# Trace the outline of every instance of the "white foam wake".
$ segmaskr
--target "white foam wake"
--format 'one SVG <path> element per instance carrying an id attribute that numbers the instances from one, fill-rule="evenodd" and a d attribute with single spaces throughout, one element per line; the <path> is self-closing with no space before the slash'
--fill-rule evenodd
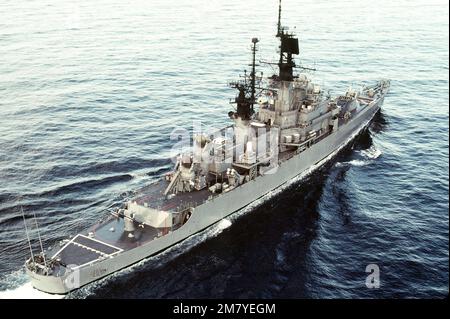
<path id="1" fill-rule="evenodd" d="M 374 145 L 373 145 L 368 149 L 360 151 L 359 152 L 363 158 L 364 159 L 356 159 L 346 162 L 338 162 L 335 166 L 340 167 L 346 165 L 361 167 L 372 163 L 375 159 L 379 158 L 382 153 L 383 152 Z"/>
<path id="2" fill-rule="evenodd" d="M 370 163 L 370 162 L 365 160 L 355 159 L 356 160 L 352 160 L 350 161 L 345 163 L 353 166 L 361 167 L 366 165 Z"/>
<path id="3" fill-rule="evenodd" d="M 56 295 L 50 294 L 40 291 L 36 289 L 32 286 L 31 282 L 27 282 L 16 288 L 6 290 L 4 291 L 0 291 L 0 299 L 61 299 L 65 296 L 61 295 Z"/>
<path id="4" fill-rule="evenodd" d="M 372 145 L 369 149 L 366 150 L 362 150 L 361 153 L 364 156 L 370 159 L 377 159 L 382 153 L 383 152 L 374 145 Z"/>
<path id="5" fill-rule="evenodd" d="M 220 232 L 227 228 L 231 226 L 232 224 L 230 220 L 225 218 L 226 219 L 223 219 L 219 222 L 217 226 L 220 231 Z"/>

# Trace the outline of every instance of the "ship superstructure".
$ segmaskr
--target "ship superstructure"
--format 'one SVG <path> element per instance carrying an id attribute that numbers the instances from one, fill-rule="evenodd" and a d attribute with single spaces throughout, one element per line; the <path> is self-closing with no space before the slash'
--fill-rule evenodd
<path id="1" fill-rule="evenodd" d="M 366 127 L 381 105 L 390 85 L 388 80 L 383 80 L 370 87 L 355 90 L 350 88 L 343 94 L 333 98 L 325 95 L 321 87 L 313 82 L 303 73 L 296 74 L 295 56 L 299 54 L 299 42 L 295 34 L 287 32 L 281 24 L 281 5 L 280 1 L 277 35 L 280 41 L 278 73 L 268 78 L 257 75 L 256 53 L 259 41 L 252 38 L 252 56 L 251 71 L 240 80 L 229 84 L 238 91 L 234 100 L 235 110 L 228 113 L 233 124 L 217 132 L 195 135 L 190 149 L 182 151 L 176 158 L 173 169 L 157 182 L 142 189 L 139 194 L 111 213 L 108 218 L 82 233 L 60 243 L 59 247 L 41 254 L 34 254 L 26 263 L 26 268 L 34 286 L 38 289 L 52 293 L 65 293 L 141 260 L 191 236 L 239 210 L 312 167 L 316 167 L 327 161 Z"/>

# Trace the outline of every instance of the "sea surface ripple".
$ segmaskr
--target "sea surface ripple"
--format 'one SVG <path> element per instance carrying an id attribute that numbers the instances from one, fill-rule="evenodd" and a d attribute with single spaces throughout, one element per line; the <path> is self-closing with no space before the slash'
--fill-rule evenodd
<path id="1" fill-rule="evenodd" d="M 433 0 L 365 1 L 283 0 L 283 24 L 294 27 L 300 39 L 301 65 L 317 67 L 313 78 L 333 94 L 339 94 L 349 86 L 384 78 L 391 78 L 391 90 L 380 113 L 367 131 L 326 166 L 235 218 L 227 219 L 203 233 L 156 256 L 71 294 L 68 298 L 234 298 L 439 298 L 448 295 L 449 177 L 448 2 Z M 50 246 L 87 227 L 106 214 L 106 208 L 118 205 L 134 191 L 158 178 L 172 167 L 169 151 L 175 142 L 169 135 L 176 127 L 190 130 L 193 121 L 201 121 L 207 127 L 221 127 L 228 124 L 229 99 L 236 94 L 226 86 L 249 66 L 251 37 L 260 38 L 259 60 L 276 60 L 276 37 L 277 1 L 163 0 L 144 1 L 100 0 L 96 1 L 2 0 L 0 9 L 0 297 L 20 297 L 34 295 L 22 268 L 28 253 L 21 209 L 30 217 L 36 214 L 45 246 Z M 369 263 L 380 266 L 380 289 L 368 289 L 365 283 Z M 266 76 L 272 74 L 272 68 L 260 66 Z M 37 249 L 37 231 L 31 231 L 33 243 Z"/>

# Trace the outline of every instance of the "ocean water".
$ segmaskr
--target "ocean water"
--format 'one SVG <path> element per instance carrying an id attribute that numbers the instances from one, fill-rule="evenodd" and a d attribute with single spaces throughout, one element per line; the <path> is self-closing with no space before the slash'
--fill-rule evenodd
<path id="1" fill-rule="evenodd" d="M 312 77 L 333 94 L 341 93 L 349 86 L 389 77 L 392 86 L 382 109 L 366 132 L 324 167 L 248 208 L 243 212 L 158 255 L 70 294 L 67 298 L 208 298 L 212 297 L 301 298 L 439 298 L 448 295 L 449 183 L 449 76 L 448 1 L 431 0 L 367 1 L 283 0 L 283 22 L 300 36 L 300 64 L 317 68 Z M 0 297 L 52 297 L 32 290 L 22 267 L 28 253 L 21 208 L 29 218 L 36 214 L 45 247 L 84 229 L 106 214 L 105 208 L 117 206 L 133 192 L 155 180 L 170 169 L 171 132 L 176 128 L 190 128 L 195 120 L 207 127 L 220 127 L 228 124 L 229 99 L 236 93 L 226 85 L 244 71 L 250 60 L 250 38 L 260 38 L 258 60 L 276 60 L 276 32 L 277 2 L 249 0 L 102 1 L 3 0 L 0 9 Z M 380 269 L 380 288 L 366 288 L 366 266 L 375 263 Z M 34 247 L 38 249 L 36 230 L 30 231 Z M 259 69 L 270 76 L 275 70 L 263 65 Z"/>

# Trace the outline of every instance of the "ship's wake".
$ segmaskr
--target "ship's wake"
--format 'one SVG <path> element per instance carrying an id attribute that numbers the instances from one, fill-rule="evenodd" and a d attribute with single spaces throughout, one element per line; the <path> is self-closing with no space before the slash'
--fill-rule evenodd
<path id="1" fill-rule="evenodd" d="M 357 158 L 346 162 L 340 162 L 336 163 L 337 168 L 338 167 L 345 166 L 353 166 L 360 167 L 368 165 L 372 163 L 378 158 L 382 155 L 382 151 L 375 146 L 376 145 L 371 145 L 370 148 L 364 150 L 356 151 L 355 156 L 356 154 Z"/>
<path id="2" fill-rule="evenodd" d="M 6 290 L 0 291 L 0 299 L 61 299 L 65 297 L 62 295 L 55 295 L 43 292 L 38 290 L 33 287 L 31 283 L 28 279 L 25 272 L 21 270 L 10 274 L 5 277 L 3 281 L 6 281 L 9 287 Z"/>

